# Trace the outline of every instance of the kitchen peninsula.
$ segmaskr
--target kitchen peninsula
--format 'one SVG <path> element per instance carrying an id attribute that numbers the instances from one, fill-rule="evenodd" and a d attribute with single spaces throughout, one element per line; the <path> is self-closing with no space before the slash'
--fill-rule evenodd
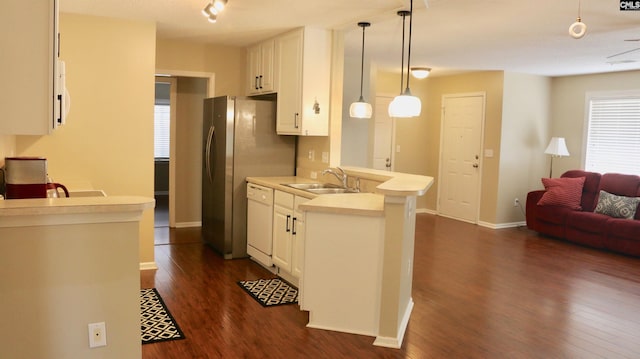
<path id="1" fill-rule="evenodd" d="M 155 200 L 143 197 L 113 196 L 109 197 L 94 197 L 0 200 L 0 298 L 3 304 L 1 308 L 0 340 L 3 356 L 13 358 L 96 358 L 100 357 L 137 358 L 141 357 L 139 302 L 139 221 L 144 210 L 153 208 Z M 90 349 L 88 339 L 88 324 L 105 322 L 107 346 Z"/>
<path id="2" fill-rule="evenodd" d="M 301 309 L 309 312 L 309 327 L 375 336 L 374 345 L 397 348 L 401 346 L 413 306 L 411 294 L 412 285 L 416 198 L 425 194 L 434 181 L 431 177 L 351 167 L 343 167 L 351 183 L 359 180 L 367 192 L 313 196 L 310 200 L 299 205 L 299 209 L 304 211 L 304 254 L 301 277 L 299 283 Z M 287 178 L 250 177 L 246 181 L 301 195 L 300 190 L 285 186 Z M 296 178 L 297 182 L 311 181 Z"/>

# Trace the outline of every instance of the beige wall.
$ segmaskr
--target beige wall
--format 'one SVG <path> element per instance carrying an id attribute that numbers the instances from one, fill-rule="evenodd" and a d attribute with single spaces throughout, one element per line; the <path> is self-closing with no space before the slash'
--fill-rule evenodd
<path id="1" fill-rule="evenodd" d="M 495 224 L 512 224 L 524 221 L 524 208 L 527 194 L 530 190 L 539 186 L 541 176 L 549 170 L 546 164 L 547 158 L 543 153 L 548 141 L 547 137 L 551 110 L 550 106 L 551 96 L 551 79 L 547 77 L 505 72 L 504 79 L 503 108 L 500 153 L 497 210 Z M 514 207 L 514 198 L 519 198 L 522 207 Z"/>
<path id="2" fill-rule="evenodd" d="M 0 167 L 4 167 L 4 157 L 10 157 L 15 155 L 15 140 L 16 136 L 6 135 L 0 135 Z"/>
<path id="3" fill-rule="evenodd" d="M 245 95 L 246 71 L 246 48 L 217 45 L 202 44 L 158 38 L 156 48 L 156 69 L 213 73 L 215 74 L 215 94 L 210 95 Z"/>
<path id="4" fill-rule="evenodd" d="M 79 223 L 67 225 L 46 225 L 0 228 L 0 272 L 4 273 L 0 285 L 3 305 L 0 309 L 0 350 L 2 358 L 81 359 L 114 358 L 141 358 L 139 289 L 140 283 L 136 237 L 139 233 L 138 222 L 120 222 L 116 223 Z M 88 343 L 88 323 L 105 322 L 107 346 L 90 349 Z M 65 221 L 65 216 L 61 215 L 49 220 L 53 223 Z M 76 215 L 72 222 L 80 220 Z"/>
<path id="5" fill-rule="evenodd" d="M 61 58 L 66 61 L 67 75 L 67 86 L 71 96 L 71 108 L 66 124 L 48 136 L 16 136 L 16 155 L 39 155 L 47 157 L 50 175 L 54 180 L 75 188 L 91 187 L 104 190 L 109 195 L 138 195 L 153 198 L 153 119 L 155 52 L 155 25 L 151 23 L 120 20 L 71 14 L 61 14 Z M 145 211 L 141 225 L 140 262 L 154 262 L 153 233 L 153 211 Z"/>
<path id="6" fill-rule="evenodd" d="M 554 177 L 570 169 L 582 169 L 584 160 L 583 153 L 586 109 L 585 100 L 587 92 L 608 91 L 636 90 L 640 89 L 640 70 L 614 73 L 576 76 L 553 78 L 552 83 L 552 89 L 553 95 L 551 104 L 552 109 L 550 132 L 544 144 L 545 148 L 551 136 L 565 137 L 570 156 L 554 160 Z"/>
<path id="7" fill-rule="evenodd" d="M 207 79 L 180 77 L 177 79 L 176 132 L 176 153 L 175 164 L 176 168 L 175 201 L 175 218 L 177 227 L 186 226 L 198 226 L 201 221 L 201 203 L 202 147 L 203 101 L 207 92 Z"/>

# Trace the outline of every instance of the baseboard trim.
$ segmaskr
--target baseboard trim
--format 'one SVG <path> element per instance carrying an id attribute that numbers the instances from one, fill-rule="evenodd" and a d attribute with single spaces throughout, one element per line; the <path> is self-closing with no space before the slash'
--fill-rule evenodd
<path id="1" fill-rule="evenodd" d="M 157 264 L 154 262 L 141 262 L 139 265 L 141 271 L 146 270 L 154 270 L 158 269 Z"/>
<path id="2" fill-rule="evenodd" d="M 403 340 L 408 324 L 411 313 L 414 306 L 414 302 L 412 298 L 410 298 L 410 301 L 406 309 L 398 330 L 397 337 L 387 337 L 377 336 L 373 344 L 373 345 L 378 346 L 397 349 L 401 348 Z"/>
<path id="3" fill-rule="evenodd" d="M 425 214 L 430 214 L 435 215 L 438 213 L 434 210 L 433 210 L 425 208 L 418 208 L 417 210 L 416 208 L 416 213 Z"/>
<path id="4" fill-rule="evenodd" d="M 184 222 L 176 223 L 175 228 L 185 228 L 200 227 L 202 226 L 202 222 L 201 221 L 197 221 L 195 222 Z"/>
<path id="5" fill-rule="evenodd" d="M 497 224 L 485 222 L 478 222 L 478 225 L 484 227 L 492 229 L 502 229 L 519 227 L 526 226 L 526 221 L 523 221 L 519 222 L 503 223 Z"/>
<path id="6" fill-rule="evenodd" d="M 370 337 L 376 335 L 372 333 L 365 331 L 354 330 L 341 328 L 332 326 L 320 325 L 313 323 L 310 318 L 309 323 L 305 326 L 308 328 L 324 330 L 353 334 L 358 335 L 368 336 Z"/>

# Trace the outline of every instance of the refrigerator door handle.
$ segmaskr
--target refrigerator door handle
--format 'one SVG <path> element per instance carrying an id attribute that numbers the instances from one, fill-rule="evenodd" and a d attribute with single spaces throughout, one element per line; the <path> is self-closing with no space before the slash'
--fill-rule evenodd
<path id="1" fill-rule="evenodd" d="M 213 183 L 213 179 L 211 169 L 211 151 L 212 143 L 215 133 L 215 126 L 211 125 L 209 130 L 205 152 L 206 150 L 205 157 L 206 155 L 205 166 L 208 177 L 210 183 Z"/>

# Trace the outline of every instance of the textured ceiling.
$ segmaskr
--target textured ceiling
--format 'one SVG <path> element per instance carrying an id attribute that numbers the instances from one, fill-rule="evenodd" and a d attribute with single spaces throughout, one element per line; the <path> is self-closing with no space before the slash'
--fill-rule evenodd
<path id="1" fill-rule="evenodd" d="M 432 67 L 434 75 L 477 70 L 501 70 L 551 76 L 582 74 L 640 69 L 640 41 L 624 41 L 628 39 L 640 39 L 640 11 L 619 11 L 619 0 L 581 0 L 581 19 L 588 27 L 586 36 L 578 40 L 569 37 L 568 28 L 577 19 L 579 0 L 414 0 L 412 65 Z M 360 21 L 369 21 L 373 25 L 366 30 L 366 56 L 383 69 L 399 71 L 402 30 L 402 18 L 396 15 L 397 10 L 409 8 L 409 1 L 403 0 L 230 0 L 225 11 L 219 16 L 216 24 L 208 23 L 200 12 L 207 0 L 60 0 L 62 11 L 102 16 L 153 21 L 157 23 L 158 37 L 241 46 L 245 46 L 298 26 L 308 25 L 325 27 L 345 31 L 346 56 L 360 57 L 362 30 L 356 24 Z"/>

